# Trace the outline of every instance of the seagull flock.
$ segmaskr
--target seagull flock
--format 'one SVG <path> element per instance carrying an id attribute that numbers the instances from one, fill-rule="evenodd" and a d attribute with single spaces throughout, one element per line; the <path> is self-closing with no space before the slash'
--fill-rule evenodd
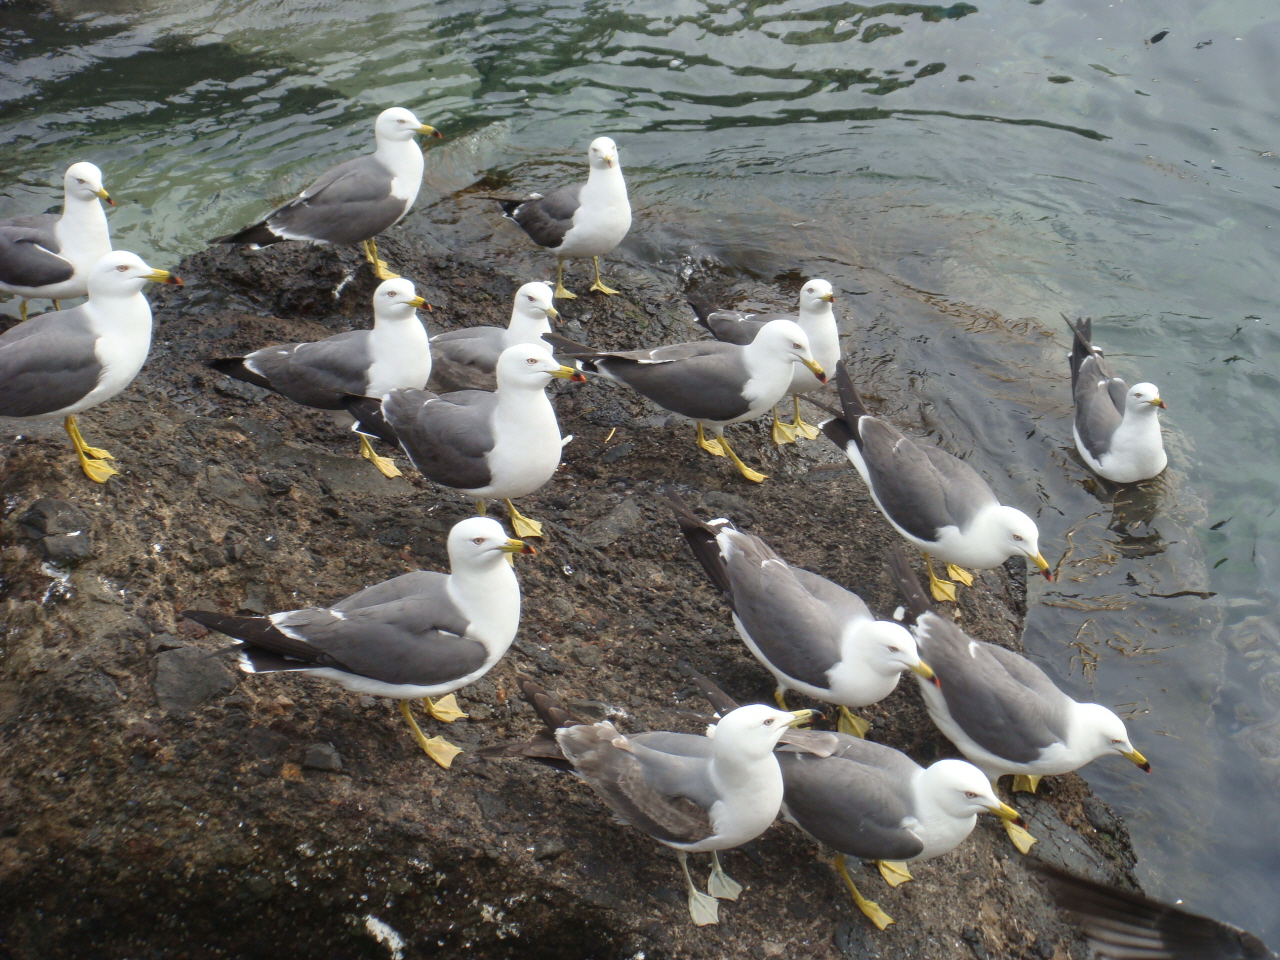
<path id="1" fill-rule="evenodd" d="M 359 693 L 394 699 L 420 748 L 443 768 L 461 751 L 442 737 L 423 734 L 409 705 L 419 699 L 430 718 L 445 724 L 465 718 L 453 693 L 483 677 L 507 653 L 520 625 L 521 593 L 513 562 L 543 530 L 513 504 L 552 480 L 565 442 L 547 388 L 553 377 L 582 382 L 587 374 L 627 386 L 663 409 L 694 421 L 699 448 L 730 460 L 746 481 L 765 481 L 729 445 L 724 428 L 771 413 L 776 444 L 826 437 L 851 460 L 888 524 L 923 555 L 929 594 L 921 587 L 901 546 L 886 557 L 888 573 L 902 594 L 907 621 L 881 619 L 846 587 L 787 563 L 765 541 L 724 518 L 702 518 L 671 492 L 675 522 L 710 581 L 723 594 L 742 642 L 776 680 L 776 706 L 735 704 L 709 680 L 683 666 L 717 712 L 704 736 L 660 731 L 627 736 L 610 723 L 581 721 L 527 676 L 518 683 L 547 729 L 526 742 L 485 747 L 484 757 L 528 757 L 575 772 L 618 819 L 677 851 L 694 924 L 716 923 L 719 900 L 736 900 L 744 889 L 724 872 L 717 853 L 754 839 L 781 816 L 835 852 L 835 866 L 859 909 L 881 930 L 894 921 L 852 883 L 845 858 L 873 862 L 892 887 L 912 878 L 907 864 L 943 855 L 965 841 L 982 812 L 1001 818 L 1020 852 L 1035 843 L 1018 813 L 995 792 L 1000 776 L 1014 774 L 1014 788 L 1035 792 L 1038 780 L 1114 754 L 1150 770 L 1113 710 L 1069 698 L 1027 658 L 969 636 L 934 605 L 951 603 L 978 571 L 1022 556 L 1051 579 L 1032 518 L 1004 503 L 969 464 L 870 413 L 842 361 L 831 284 L 817 277 L 804 282 L 795 315 L 746 314 L 693 298 L 695 317 L 714 339 L 605 352 L 553 333 L 567 258 L 592 258 L 595 293 L 616 294 L 601 280 L 599 258 L 616 248 L 632 225 L 617 145 L 606 136 L 591 141 L 586 182 L 520 198 L 495 198 L 504 214 L 557 258 L 556 284 L 526 283 L 516 292 L 509 326 L 462 329 L 429 339 L 416 311 L 426 302 L 379 257 L 374 239 L 408 214 L 423 176 L 423 155 L 415 136 L 441 134 L 398 106 L 375 118 L 373 153 L 336 165 L 285 205 L 214 243 L 262 246 L 282 241 L 360 245 L 377 278 L 372 328 L 205 361 L 214 370 L 353 423 L 362 454 L 387 478 L 401 473 L 372 443 L 398 448 L 421 475 L 474 501 L 478 515 L 454 525 L 448 536 L 449 573 L 418 571 L 372 586 L 334 604 L 249 617 L 190 610 L 182 615 L 232 639 L 245 673 L 303 672 Z M 0 220 L 0 290 L 22 297 L 22 322 L 0 335 L 0 417 L 62 419 L 85 477 L 102 484 L 116 474 L 110 452 L 86 445 L 74 418 L 124 391 L 141 369 L 151 346 L 151 312 L 142 290 L 146 282 L 181 283 L 128 251 L 113 251 L 102 201 L 110 202 L 97 166 L 79 161 L 65 171 L 63 212 Z M 1149 382 L 1130 387 L 1110 371 L 1085 319 L 1071 325 L 1075 444 L 1085 465 L 1114 484 L 1150 480 L 1167 465 L 1156 412 L 1166 406 Z M 927 712 L 965 759 L 944 759 L 926 768 L 894 749 L 865 740 L 870 726 L 851 712 L 888 697 L 906 672 L 915 675 Z M 841 408 L 816 427 L 804 421 L 800 405 L 834 374 Z M 816 712 L 785 707 L 789 690 L 837 707 L 837 731 L 799 730 Z M 695 885 L 686 858 L 695 851 L 712 853 L 706 893 Z M 485 514 L 485 500 L 504 501 L 515 537 Z M 52 299 L 55 310 L 27 320 L 26 301 Z M 794 409 L 789 423 L 776 409 L 790 395 Z M 65 311 L 58 301 L 80 297 L 86 301 Z"/>

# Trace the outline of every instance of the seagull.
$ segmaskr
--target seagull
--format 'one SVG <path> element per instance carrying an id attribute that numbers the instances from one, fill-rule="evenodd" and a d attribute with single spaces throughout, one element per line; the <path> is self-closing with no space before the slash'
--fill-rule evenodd
<path id="1" fill-rule="evenodd" d="M 534 242 L 555 252 L 557 257 L 557 281 L 553 296 L 564 299 L 577 299 L 575 295 L 563 286 L 564 259 L 591 256 L 596 278 L 589 290 L 611 295 L 619 292 L 604 285 L 600 276 L 599 257 L 612 251 L 626 235 L 631 223 L 631 210 L 614 140 L 599 136 L 590 145 L 588 153 L 589 170 L 587 182 L 559 188 L 544 196 L 536 193 L 522 199 L 496 199 L 506 217 L 514 221 Z"/>
<path id="2" fill-rule="evenodd" d="M 20 320 L 27 321 L 27 301 L 36 298 L 53 299 L 55 310 L 61 309 L 58 300 L 88 295 L 87 278 L 94 265 L 112 249 L 107 219 L 100 200 L 115 206 L 103 185 L 102 173 L 95 164 L 77 161 L 64 174 L 64 205 L 62 214 L 39 214 L 0 220 L 0 290 L 21 297 Z"/>
<path id="3" fill-rule="evenodd" d="M 584 381 L 582 374 L 555 361 L 546 345 L 518 344 L 503 351 L 496 366 L 497 390 L 493 393 L 471 390 L 440 395 L 417 389 L 392 389 L 380 399 L 365 397 L 347 397 L 346 408 L 357 420 L 355 431 L 400 446 L 421 474 L 436 483 L 461 491 L 476 501 L 477 512 L 484 516 L 486 498 L 504 499 L 517 536 L 542 536 L 541 524 L 519 513 L 511 500 L 533 493 L 549 481 L 559 464 L 563 443 L 554 409 L 544 391 L 552 378 Z"/>
<path id="4" fill-rule="evenodd" d="M 484 757 L 529 756 L 568 766 L 592 788 L 616 817 L 675 850 L 687 884 L 689 912 L 696 926 L 718 923 L 718 899 L 737 900 L 743 888 L 724 872 L 717 853 L 748 842 L 763 833 L 777 816 L 783 793 L 782 778 L 773 748 L 795 726 L 817 715 L 811 710 L 785 712 L 760 704 L 739 707 L 722 718 L 710 736 L 655 731 L 626 737 L 609 721 L 590 724 L 579 720 L 529 677 L 517 676 L 522 693 L 550 731 L 526 743 L 485 748 Z M 695 887 L 686 860 L 689 852 L 711 852 L 713 868 L 704 894 Z"/>
<path id="5" fill-rule="evenodd" d="M 901 624 L 876 620 L 861 598 L 831 581 L 785 563 L 761 538 L 738 531 L 726 518 L 702 522 L 674 491 L 668 490 L 681 531 L 710 580 L 723 591 L 732 608 L 734 626 L 751 652 L 776 678 L 775 700 L 781 709 L 787 709 L 784 696 L 789 689 L 839 706 L 839 730 L 858 737 L 864 736 L 871 725 L 850 713 L 849 707 L 860 707 L 883 700 L 895 689 L 902 673 L 909 670 L 928 680 L 933 674 L 918 655 L 914 638 Z"/>
<path id="6" fill-rule="evenodd" d="M 213 239 L 210 243 L 249 244 L 255 248 L 286 240 L 336 244 L 360 244 L 379 281 L 397 278 L 378 257 L 374 238 L 401 220 L 410 210 L 420 189 L 424 167 L 423 153 L 414 138 L 417 133 L 438 137 L 442 134 L 420 121 L 407 109 L 395 107 L 382 111 L 374 123 L 375 152 L 333 166 L 298 195 L 257 222 L 234 233 Z"/>
<path id="7" fill-rule="evenodd" d="M 421 698 L 429 715 L 445 723 L 467 716 L 459 710 L 453 692 L 482 678 L 508 650 L 519 626 L 521 597 L 512 562 L 516 553 L 534 553 L 532 548 L 508 536 L 496 520 L 473 516 L 454 525 L 448 537 L 450 574 L 417 570 L 367 588 L 330 607 L 312 607 L 257 617 L 241 617 L 199 610 L 182 611 L 181 616 L 236 639 L 240 668 L 247 673 L 295 671 L 332 681 L 355 693 L 394 698 L 419 747 L 440 766 L 447 768 L 460 750 L 440 737 L 426 738 L 413 717 L 408 700 Z"/>
<path id="8" fill-rule="evenodd" d="M 1111 754 L 1122 756 L 1149 773 L 1151 764 L 1131 744 L 1124 722 L 1111 710 L 1099 704 L 1077 702 L 1060 690 L 1041 669 L 1025 657 L 995 645 L 971 639 L 951 620 L 933 612 L 901 546 L 892 548 L 889 569 L 912 617 L 917 643 L 935 673 L 938 685 L 919 684 L 925 704 L 936 725 L 967 759 L 985 773 L 993 785 L 1003 774 L 1014 774 L 1014 790 L 1035 791 L 1041 776 L 1072 772 L 1095 759 Z M 1024 854 L 1035 841 L 1024 831 L 1020 835 L 1006 823 L 1011 838 Z"/>
<path id="9" fill-rule="evenodd" d="M 476 326 L 451 331 L 432 337 L 430 342 L 433 361 L 433 381 L 438 392 L 477 389 L 492 391 L 497 386 L 494 373 L 498 357 L 506 347 L 526 343 L 543 343 L 542 335 L 551 331 L 550 321 L 560 317 L 552 304 L 552 289 L 542 281 L 522 285 L 515 295 L 509 327 Z"/>
<path id="10" fill-rule="evenodd" d="M 1031 866 L 1046 878 L 1050 891 L 1061 907 L 1073 915 L 1084 927 L 1089 946 L 1102 960 L 1136 960 L 1141 957 L 1164 960 L 1277 960 L 1278 955 L 1272 951 L 1256 936 L 1235 926 L 1191 913 L 1132 891 L 1121 890 L 1080 877 L 1041 861 L 1031 860 Z"/>
<path id="11" fill-rule="evenodd" d="M 791 319 L 797 321 L 808 337 L 813 356 L 824 370 L 835 370 L 841 356 L 838 329 L 832 306 L 836 298 L 831 283 L 818 277 L 805 281 L 799 296 L 798 315 L 758 314 L 726 310 L 712 310 L 709 305 L 692 297 L 688 299 L 701 325 L 711 332 L 717 340 L 744 345 L 751 342 L 765 323 L 775 319 Z M 772 436 L 777 445 L 794 442 L 797 436 L 815 440 L 819 435 L 819 429 L 801 419 L 799 402 L 800 394 L 818 390 L 825 383 L 798 365 L 794 370 L 790 391 L 794 404 L 794 419 L 789 425 L 780 422 L 776 406 L 773 411 Z"/>
<path id="12" fill-rule="evenodd" d="M 206 365 L 235 379 L 275 391 L 290 400 L 311 408 L 333 411 L 345 417 L 343 402 L 348 395 L 382 396 L 396 388 L 424 388 L 432 372 L 432 358 L 427 334 L 415 310 L 425 304 L 410 281 L 400 278 L 383 281 L 373 295 L 373 329 L 350 331 L 315 342 L 268 347 L 243 356 L 205 360 Z M 360 454 L 389 479 L 402 475 L 391 459 L 378 456 L 364 436 L 360 434 Z"/>
<path id="13" fill-rule="evenodd" d="M 776 405 L 790 387 L 795 363 L 803 364 L 818 380 L 826 381 L 823 367 L 813 358 L 806 335 L 796 322 L 781 318 L 767 323 L 748 345 L 708 341 L 692 342 L 624 352 L 601 352 L 553 333 L 544 338 L 576 361 L 580 369 L 624 383 L 665 409 L 697 422 L 697 445 L 714 456 L 728 456 L 744 478 L 758 483 L 768 478 L 746 466 L 723 438 L 723 427 L 754 418 Z M 704 426 L 710 426 L 716 436 L 708 440 L 704 435 Z"/>
<path id="14" fill-rule="evenodd" d="M 1080 455 L 1094 472 L 1115 483 L 1132 483 L 1150 479 L 1161 473 L 1167 465 L 1157 411 L 1166 408 L 1155 385 L 1143 382 L 1128 388 L 1123 379 L 1114 376 L 1100 349 L 1091 344 L 1091 320 L 1086 318 L 1069 325 L 1074 335 L 1070 363 L 1075 410 L 1073 434 Z"/>
<path id="15" fill-rule="evenodd" d="M 960 566 L 984 569 L 999 565 L 1010 556 L 1023 555 L 1036 564 L 1047 580 L 1053 577 L 1038 548 L 1038 530 L 1033 520 L 1015 508 L 1001 505 L 988 485 L 970 465 L 936 447 L 909 439 L 887 422 L 869 414 L 846 369 L 843 365 L 836 376 L 844 415 L 823 422 L 822 430 L 856 467 L 880 510 L 898 533 L 924 553 L 933 599 L 955 601 L 955 583 L 938 579 L 933 570 L 931 556 L 944 560 L 949 577 L 969 586 L 974 578 Z"/>
<path id="16" fill-rule="evenodd" d="M 115 251 L 104 256 L 87 272 L 88 301 L 75 307 L 41 315 L 14 326 L 0 336 L 0 417 L 27 418 L 64 418 L 64 427 L 74 446 L 81 469 L 90 480 L 102 484 L 118 472 L 104 461 L 114 459 L 108 451 L 86 445 L 79 431 L 75 415 L 116 396 L 132 383 L 146 360 L 151 344 L 152 318 L 149 303 L 140 291 L 150 281 L 181 285 L 181 280 L 165 271 L 152 268 L 133 252 Z"/>

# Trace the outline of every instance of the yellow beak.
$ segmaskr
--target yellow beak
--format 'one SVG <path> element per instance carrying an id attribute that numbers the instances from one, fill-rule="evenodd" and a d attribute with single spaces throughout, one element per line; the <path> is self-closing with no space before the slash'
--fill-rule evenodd
<path id="1" fill-rule="evenodd" d="M 1014 808 L 1007 804 L 1000 802 L 998 807 L 990 808 L 991 812 L 998 817 L 1003 820 L 1020 824 L 1024 822 L 1019 812 Z"/>
<path id="2" fill-rule="evenodd" d="M 800 362 L 821 382 L 825 383 L 827 378 L 823 369 L 815 360 L 809 359 L 801 359 Z"/>
<path id="3" fill-rule="evenodd" d="M 545 310 L 547 317 L 553 320 L 559 319 L 560 315 L 557 310 L 553 307 L 549 306 Z"/>
<path id="4" fill-rule="evenodd" d="M 427 135 L 442 138 L 442 134 L 430 125 L 423 124 L 419 127 L 417 132 Z"/>
<path id="5" fill-rule="evenodd" d="M 606 156 L 604 159 L 608 167 L 612 167 L 614 164 L 616 158 L 612 156 Z"/>
<path id="6" fill-rule="evenodd" d="M 1040 571 L 1045 571 L 1049 569 L 1049 564 L 1038 551 L 1034 556 L 1030 557 Z"/>
<path id="7" fill-rule="evenodd" d="M 414 298 L 407 302 L 416 308 L 424 306 L 427 302 L 424 298 L 419 296 Z"/>
<path id="8" fill-rule="evenodd" d="M 585 377 L 582 373 L 571 367 L 562 365 L 555 371 L 551 372 L 551 376 L 558 378 L 581 382 L 585 382 Z"/>
<path id="9" fill-rule="evenodd" d="M 177 285 L 182 286 L 181 279 L 167 271 L 161 270 L 152 270 L 151 272 L 144 275 L 144 279 L 160 283 Z"/>
<path id="10" fill-rule="evenodd" d="M 819 299 L 826 302 L 835 302 L 836 298 L 833 292 L 822 296 Z"/>
<path id="11" fill-rule="evenodd" d="M 797 727 L 805 723 L 809 722 L 816 717 L 821 717 L 822 715 L 820 711 L 809 709 L 803 709 L 805 710 L 789 711 L 793 718 L 787 725 L 789 727 Z"/>
<path id="12" fill-rule="evenodd" d="M 108 203 L 109 205 L 114 206 L 114 203 L 105 188 L 94 191 L 96 192 L 94 193 L 102 200 Z"/>
<path id="13" fill-rule="evenodd" d="M 530 553 L 534 552 L 533 548 L 528 546 L 521 540 L 512 538 L 508 540 L 498 549 L 505 553 L 511 554 Z"/>
<path id="14" fill-rule="evenodd" d="M 1150 764 L 1142 754 L 1134 748 L 1131 751 L 1125 752 L 1121 755 L 1130 760 L 1146 772 L 1150 773 Z"/>
<path id="15" fill-rule="evenodd" d="M 910 667 L 911 671 L 926 680 L 932 680 L 934 677 L 934 672 L 925 662 L 921 661 L 916 665 Z"/>

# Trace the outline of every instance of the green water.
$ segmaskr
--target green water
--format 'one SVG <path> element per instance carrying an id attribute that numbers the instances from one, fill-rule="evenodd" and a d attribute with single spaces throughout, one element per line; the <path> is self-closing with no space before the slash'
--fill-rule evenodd
<path id="1" fill-rule="evenodd" d="M 425 189 L 405 226 L 456 250 L 509 250 L 514 269 L 540 263 L 482 199 L 461 192 L 485 176 L 513 191 L 579 175 L 587 142 L 606 132 L 618 141 L 638 217 L 614 269 L 715 270 L 793 285 L 798 275 L 825 275 L 840 291 L 857 375 L 897 421 L 971 457 L 1005 499 L 1038 514 L 1048 558 L 1063 559 L 1059 584 L 1034 586 L 1027 645 L 1072 693 L 1119 707 L 1155 769 L 1149 778 L 1120 761 L 1097 761 L 1083 773 L 1130 821 L 1148 890 L 1279 940 L 1280 792 L 1280 551 L 1276 276 L 1280 189 L 1280 7 L 1271 0 L 988 0 L 976 4 L 629 3 L 141 2 L 0 13 L 0 217 L 53 207 L 64 166 L 81 157 L 99 163 L 120 206 L 111 219 L 117 243 L 163 266 L 263 212 L 263 197 L 284 198 L 333 161 L 367 150 L 369 119 L 385 105 L 408 105 L 449 137 L 430 146 Z M 1160 385 L 1171 464 L 1165 479 L 1118 506 L 1097 488 L 1072 454 L 1063 314 L 1094 316 L 1096 337 L 1124 376 Z"/>

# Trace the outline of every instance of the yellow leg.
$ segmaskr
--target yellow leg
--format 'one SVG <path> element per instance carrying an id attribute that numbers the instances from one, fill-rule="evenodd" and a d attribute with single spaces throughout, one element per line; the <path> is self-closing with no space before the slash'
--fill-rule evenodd
<path id="1" fill-rule="evenodd" d="M 724 456 L 725 452 L 720 439 L 716 438 L 707 438 L 705 435 L 703 424 L 699 421 L 696 428 L 697 434 L 696 441 L 698 446 L 715 457 Z"/>
<path id="2" fill-rule="evenodd" d="M 913 880 L 906 863 L 900 862 L 877 860 L 876 865 L 886 883 L 895 888 L 903 883 Z"/>
<path id="3" fill-rule="evenodd" d="M 820 435 L 820 430 L 802 419 L 800 411 L 800 399 L 798 394 L 793 394 L 794 410 L 793 422 L 790 426 L 794 434 L 809 439 L 817 439 Z"/>
<path id="4" fill-rule="evenodd" d="M 595 280 L 589 290 L 599 292 L 608 295 L 614 295 L 619 293 L 619 291 L 608 287 L 602 281 L 600 276 L 599 261 L 598 256 L 593 256 L 592 259 L 594 268 Z"/>
<path id="5" fill-rule="evenodd" d="M 779 418 L 776 404 L 772 412 L 773 419 L 771 432 L 773 441 L 779 446 L 795 442 L 795 432 L 791 425 L 783 423 Z"/>
<path id="6" fill-rule="evenodd" d="M 718 899 L 725 899 L 736 901 L 743 890 L 742 886 L 731 878 L 724 872 L 718 857 L 718 852 L 712 851 L 712 870 L 707 885 L 707 891 L 709 895 Z"/>
<path id="7" fill-rule="evenodd" d="M 373 267 L 375 274 L 379 280 L 397 279 L 399 275 L 389 270 L 386 262 L 378 257 L 375 241 L 371 240 L 362 241 L 362 245 L 367 260 Z"/>
<path id="8" fill-rule="evenodd" d="M 1026 792 L 1034 794 L 1037 789 L 1042 775 L 1014 775 L 1012 788 L 1014 792 Z"/>
<path id="9" fill-rule="evenodd" d="M 563 259 L 557 259 L 557 279 L 556 286 L 553 292 L 553 298 L 570 299 L 577 299 L 576 295 L 563 286 L 563 269 L 564 263 Z"/>
<path id="10" fill-rule="evenodd" d="M 928 553 L 923 553 L 928 573 L 930 591 L 934 599 L 938 601 L 945 601 L 956 602 L 956 594 L 955 585 L 948 581 L 940 580 L 935 573 Z"/>
<path id="11" fill-rule="evenodd" d="M 1008 821 L 1003 821 L 1006 832 L 1012 842 L 1019 852 L 1025 855 L 1037 841 L 1028 831 Z"/>
<path id="12" fill-rule="evenodd" d="M 28 318 L 28 300 L 24 298 L 20 300 L 19 308 L 20 318 L 21 322 L 26 322 Z"/>
<path id="13" fill-rule="evenodd" d="M 425 753 L 442 768 L 448 769 L 456 756 L 463 752 L 460 749 L 439 737 L 426 738 L 413 717 L 408 700 L 401 700 L 399 706 L 400 712 L 410 727 L 414 739 Z"/>
<path id="14" fill-rule="evenodd" d="M 52 301 L 55 311 L 61 311 L 60 303 L 58 299 L 53 299 Z"/>
<path id="15" fill-rule="evenodd" d="M 744 478 L 756 483 L 760 483 L 767 479 L 767 476 L 751 469 L 744 463 L 741 460 L 731 448 L 723 437 L 720 437 L 720 443 L 726 454 Z"/>
<path id="16" fill-rule="evenodd" d="M 858 891 L 847 870 L 843 854 L 836 854 L 835 865 L 837 871 L 847 887 L 855 904 L 859 909 L 879 930 L 883 930 L 895 921 L 885 913 L 881 909 L 875 902 L 865 899 Z"/>
<path id="17" fill-rule="evenodd" d="M 434 702 L 428 697 L 423 697 L 423 706 L 429 716 L 441 722 L 450 723 L 460 719 L 466 719 L 468 715 L 459 708 L 454 694 L 450 693 Z"/>
<path id="18" fill-rule="evenodd" d="M 780 687 L 775 690 L 774 696 L 775 702 L 780 710 L 789 712 L 789 708 L 786 703 L 785 698 L 785 691 Z"/>
<path id="19" fill-rule="evenodd" d="M 975 578 L 968 571 L 953 564 L 949 563 L 944 566 L 948 577 L 966 586 L 972 586 Z"/>
<path id="20" fill-rule="evenodd" d="M 478 516 L 487 516 L 486 504 L 484 500 L 476 500 L 475 505 L 476 511 Z"/>
<path id="21" fill-rule="evenodd" d="M 509 518 L 516 536 L 520 538 L 529 537 L 542 537 L 542 526 L 540 522 L 531 519 L 521 514 L 515 507 L 511 500 L 507 499 L 505 502 L 509 512 Z"/>
<path id="22" fill-rule="evenodd" d="M 74 446 L 82 470 L 91 481 L 104 484 L 111 476 L 118 475 L 119 471 L 106 464 L 105 460 L 114 459 L 110 453 L 104 450 L 86 445 L 80 433 L 73 415 L 65 418 L 64 427 Z"/>
<path id="23" fill-rule="evenodd" d="M 371 462 L 375 468 L 387 478 L 393 478 L 403 476 L 391 459 L 377 455 L 369 443 L 367 437 L 362 434 L 360 438 L 360 455 Z"/>
<path id="24" fill-rule="evenodd" d="M 852 714 L 847 707 L 841 705 L 838 710 L 838 731 L 847 735 L 865 739 L 866 734 L 871 728 L 870 723 Z"/>

